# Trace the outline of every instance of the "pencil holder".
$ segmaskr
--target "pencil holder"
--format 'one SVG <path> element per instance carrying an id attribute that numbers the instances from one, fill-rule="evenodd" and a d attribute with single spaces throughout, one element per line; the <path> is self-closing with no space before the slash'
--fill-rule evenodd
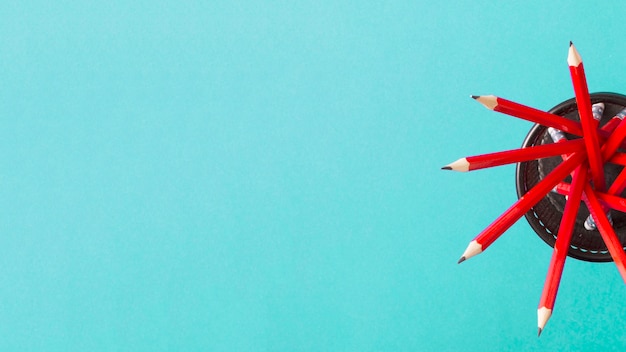
<path id="1" fill-rule="evenodd" d="M 586 261 L 595 262 L 609 262 L 613 260 L 598 230 L 587 230 L 583 225 L 589 214 L 589 210 L 582 201 L 577 217 L 574 231 L 567 256 Z M 554 247 L 566 200 L 564 196 L 555 192 L 551 192 L 524 215 L 537 235 L 550 246 Z M 563 161 L 560 156 L 517 163 L 516 178 L 517 193 L 520 198 Z M 603 117 L 600 122 L 601 126 L 626 107 L 626 95 L 612 93 L 590 93 L 592 104 L 603 102 L 605 106 Z M 546 126 L 537 124 L 532 127 L 523 143 L 523 147 L 554 143 Z M 579 117 L 575 97 L 559 104 L 548 112 L 574 120 L 579 121 Z M 614 228 L 623 248 L 626 244 L 626 214 L 615 211 L 611 211 Z M 607 185 L 611 184 L 621 170 L 621 166 L 605 163 L 604 168 Z M 568 139 L 580 138 L 572 135 L 566 134 Z M 571 182 L 571 177 L 567 176 L 566 182 Z"/>

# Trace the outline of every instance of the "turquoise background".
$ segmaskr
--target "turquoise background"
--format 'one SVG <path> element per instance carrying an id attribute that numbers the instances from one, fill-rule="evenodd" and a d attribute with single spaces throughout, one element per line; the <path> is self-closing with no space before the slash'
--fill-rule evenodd
<path id="1" fill-rule="evenodd" d="M 536 311 L 551 252 L 523 219 L 485 252 L 461 265 L 455 263 L 471 239 L 515 201 L 514 165 L 464 174 L 440 171 L 440 167 L 461 157 L 518 147 L 533 124 L 488 111 L 468 97 L 472 94 L 494 94 L 545 110 L 573 96 L 566 59 L 569 40 L 573 40 L 584 59 L 590 90 L 626 93 L 626 27 L 623 20 L 626 4 L 617 2 L 529 1 L 369 2 L 347 1 L 181 1 L 31 2 L 3 1 L 0 10 L 0 351 L 437 351 L 534 350 L 585 351 L 624 350 L 626 286 L 613 265 L 568 260 L 554 314 L 539 340 L 536 336 Z"/>

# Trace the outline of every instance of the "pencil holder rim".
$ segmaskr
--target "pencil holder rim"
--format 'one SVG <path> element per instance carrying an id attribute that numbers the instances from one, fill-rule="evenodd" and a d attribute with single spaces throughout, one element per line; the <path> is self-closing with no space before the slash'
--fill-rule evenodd
<path id="1" fill-rule="evenodd" d="M 542 213 L 535 210 L 535 206 L 525 214 L 525 216 L 532 229 L 542 240 L 550 246 L 554 247 L 556 239 L 556 231 L 548 229 L 548 223 L 555 221 L 556 217 L 560 222 L 560 217 L 557 210 L 554 209 L 555 214 L 549 214 L 551 219 L 542 219 L 542 216 L 547 218 L 545 209 Z M 569 248 L 568 252 L 568 256 L 580 260 L 592 262 L 612 262 L 613 260 L 608 251 L 598 250 L 593 250 L 572 244 Z M 525 162 L 517 163 L 516 172 L 516 186 L 518 199 L 520 198 L 529 190 L 527 176 L 530 168 L 538 167 L 538 161 L 529 161 Z M 600 92 L 590 94 L 592 103 L 602 102 L 626 107 L 626 95 L 608 92 Z M 530 130 L 523 142 L 522 147 L 523 148 L 535 145 L 541 140 L 547 129 L 545 125 L 535 124 Z M 563 116 L 577 112 L 577 107 L 575 97 L 559 103 L 547 112 Z M 598 236 L 597 230 L 587 232 L 587 236 Z M 620 236 L 622 247 L 625 244 L 624 237 Z M 585 236 L 585 232 L 579 232 L 579 236 Z"/>

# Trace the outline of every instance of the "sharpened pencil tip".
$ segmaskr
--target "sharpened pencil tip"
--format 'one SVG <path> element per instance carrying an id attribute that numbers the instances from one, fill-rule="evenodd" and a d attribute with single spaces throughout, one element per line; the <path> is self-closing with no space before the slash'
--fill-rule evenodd
<path id="1" fill-rule="evenodd" d="M 582 59 L 580 55 L 573 44 L 572 42 L 569 47 L 567 58 L 568 65 L 572 67 L 577 67 L 582 63 Z"/>
<path id="2" fill-rule="evenodd" d="M 466 158 L 462 158 L 442 167 L 443 170 L 451 170 L 461 172 L 465 172 L 469 171 L 469 167 L 470 165 Z"/>
<path id="3" fill-rule="evenodd" d="M 538 337 L 539 337 L 543 330 L 551 315 L 552 310 L 544 306 L 546 305 L 542 305 L 538 310 L 537 312 L 538 324 L 537 323 L 538 329 Z"/>
<path id="4" fill-rule="evenodd" d="M 458 264 L 459 264 L 465 261 L 466 259 L 465 255 L 464 257 L 463 255 L 458 261 L 457 265 Z"/>
<path id="5" fill-rule="evenodd" d="M 497 105 L 498 107 L 498 99 L 496 96 L 490 95 L 483 95 L 479 96 L 472 96 L 472 98 L 483 105 L 488 109 L 490 110 L 494 110 Z"/>
<path id="6" fill-rule="evenodd" d="M 569 44 L 570 47 L 571 45 L 572 47 L 573 43 L 570 39 Z"/>

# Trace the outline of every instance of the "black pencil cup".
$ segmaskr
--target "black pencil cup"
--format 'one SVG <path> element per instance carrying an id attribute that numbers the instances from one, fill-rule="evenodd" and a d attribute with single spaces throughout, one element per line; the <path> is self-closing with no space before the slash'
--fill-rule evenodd
<path id="1" fill-rule="evenodd" d="M 554 246 L 566 200 L 564 196 L 554 192 L 550 192 L 528 212 L 525 216 L 530 225 L 542 240 L 552 247 Z M 583 201 L 580 207 L 568 254 L 568 256 L 585 261 L 596 262 L 611 262 L 612 258 L 598 230 L 586 230 L 583 224 L 590 212 Z M 517 163 L 516 178 L 517 193 L 519 198 L 533 187 L 562 161 L 561 156 Z M 626 106 L 626 95 L 611 93 L 590 93 L 592 104 L 603 102 L 605 106 L 603 117 L 600 123 L 600 127 Z M 537 124 L 532 127 L 523 143 L 523 147 L 553 143 L 552 139 L 547 132 L 548 127 Z M 580 121 L 576 102 L 573 98 L 559 104 L 548 112 L 573 120 Z M 626 247 L 626 214 L 611 209 L 611 214 L 615 231 L 623 247 Z M 621 166 L 606 163 L 604 168 L 607 185 L 611 184 L 621 170 Z M 565 134 L 569 139 L 580 138 L 572 135 Z M 567 177 L 566 182 L 571 182 L 571 176 Z"/>

